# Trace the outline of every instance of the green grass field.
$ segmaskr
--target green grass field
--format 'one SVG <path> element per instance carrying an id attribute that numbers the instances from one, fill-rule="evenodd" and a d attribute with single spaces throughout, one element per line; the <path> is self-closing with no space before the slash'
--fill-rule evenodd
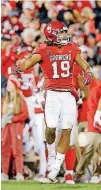
<path id="1" fill-rule="evenodd" d="M 101 190 L 101 184 L 78 184 L 74 185 L 60 184 L 41 184 L 37 182 L 32 181 L 18 182 L 10 181 L 12 182 L 3 182 L 1 185 L 1 190 Z"/>

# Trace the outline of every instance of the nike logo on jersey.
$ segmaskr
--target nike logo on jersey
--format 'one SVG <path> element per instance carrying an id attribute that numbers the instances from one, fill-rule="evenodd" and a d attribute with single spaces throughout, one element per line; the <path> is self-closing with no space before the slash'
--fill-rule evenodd
<path id="1" fill-rule="evenodd" d="M 52 51 L 50 50 L 48 50 L 45 52 L 49 55 L 53 54 L 52 53 Z"/>

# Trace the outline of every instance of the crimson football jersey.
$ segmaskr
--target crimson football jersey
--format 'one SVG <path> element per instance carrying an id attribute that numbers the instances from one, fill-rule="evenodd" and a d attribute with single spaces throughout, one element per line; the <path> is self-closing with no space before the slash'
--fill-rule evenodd
<path id="1" fill-rule="evenodd" d="M 23 72 L 19 73 L 20 84 L 21 86 L 20 87 L 22 91 L 24 96 L 27 97 L 33 96 L 32 95 L 32 93 L 35 85 L 34 84 L 34 80 L 35 76 L 34 78 L 34 72 L 33 68 L 31 68 Z M 8 69 L 9 73 L 8 71 L 8 76 L 12 74 L 11 71 L 11 67 L 9 67 Z"/>
<path id="2" fill-rule="evenodd" d="M 73 76 L 73 65 L 75 58 L 80 52 L 80 51 L 76 44 L 72 42 L 66 45 L 61 47 L 55 46 L 47 46 L 47 44 L 40 44 L 34 51 L 35 55 L 36 53 L 41 55 L 42 61 L 40 64 L 42 70 L 44 75 L 45 81 L 45 89 L 72 89 L 70 88 L 74 87 Z"/>
<path id="3" fill-rule="evenodd" d="M 79 75 L 82 74 L 82 70 L 83 71 L 76 63 L 75 61 L 74 63 L 73 67 L 74 65 L 73 70 L 73 79 L 75 87 L 77 90 L 79 87 L 78 80 L 77 80 Z"/>
<path id="4" fill-rule="evenodd" d="M 29 68 L 31 69 L 27 69 L 26 71 L 20 73 L 21 85 L 21 89 L 25 97 L 29 97 L 32 96 L 32 92 L 34 87 L 34 68 Z M 20 60 L 24 58 L 26 59 L 31 56 L 33 48 L 32 50 L 32 47 L 28 46 L 24 46 L 23 48 L 19 48 L 19 50 L 17 56 L 18 60 Z"/>
<path id="5" fill-rule="evenodd" d="M 88 111 L 91 111 L 92 113 L 96 111 L 98 104 L 99 100 L 101 97 L 101 81 L 97 86 L 92 89 L 90 96 L 88 99 L 88 103 L 89 107 L 88 105 Z"/>
<path id="6" fill-rule="evenodd" d="M 33 82 L 34 84 L 34 75 L 33 68 L 31 68 L 25 71 L 20 73 L 21 83 L 21 87 L 20 87 L 25 97 L 33 96 L 32 95 L 32 93 L 34 86 Z"/>
<path id="7" fill-rule="evenodd" d="M 9 77 L 9 74 L 11 74 L 11 66 L 15 63 L 16 59 L 16 52 L 15 52 L 11 50 L 12 51 L 8 54 L 10 55 L 7 55 L 5 50 L 3 48 L 1 51 L 2 56 L 1 57 L 1 63 L 2 61 L 1 70 L 2 74 L 7 78 Z"/>
<path id="8" fill-rule="evenodd" d="M 93 122 L 94 124 L 94 116 L 96 112 L 98 105 L 98 103 L 101 97 L 101 83 L 100 81 L 99 85 L 98 85 L 92 89 L 91 93 L 88 99 L 88 113 L 90 114 L 87 115 L 88 119 L 88 131 L 91 132 L 100 132 L 101 134 L 101 131 L 99 129 L 95 129 L 94 126 Z"/>

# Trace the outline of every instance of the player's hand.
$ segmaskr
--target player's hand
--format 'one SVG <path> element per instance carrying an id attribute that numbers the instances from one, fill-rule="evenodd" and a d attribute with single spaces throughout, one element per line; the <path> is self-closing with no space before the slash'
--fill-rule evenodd
<path id="1" fill-rule="evenodd" d="M 100 127 L 101 125 L 101 111 L 97 110 L 94 117 L 94 125 L 95 127 L 97 123 Z"/>
<path id="2" fill-rule="evenodd" d="M 92 79 L 92 77 L 93 77 L 91 72 L 86 72 L 84 75 L 84 82 L 83 82 L 85 86 L 91 83 Z"/>
<path id="3" fill-rule="evenodd" d="M 13 64 L 11 68 L 11 74 L 14 75 L 16 75 L 19 79 L 19 74 L 20 72 L 19 67 L 15 64 Z"/>
<path id="4" fill-rule="evenodd" d="M 11 124 L 12 122 L 12 120 L 10 120 L 6 123 Z"/>

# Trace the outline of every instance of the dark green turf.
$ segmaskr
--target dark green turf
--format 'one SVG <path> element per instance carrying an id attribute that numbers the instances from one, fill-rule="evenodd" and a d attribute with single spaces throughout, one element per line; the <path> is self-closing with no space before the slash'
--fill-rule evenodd
<path id="1" fill-rule="evenodd" d="M 101 184 L 78 184 L 74 185 L 60 184 L 41 184 L 37 182 L 31 181 L 19 182 L 11 181 L 9 182 L 3 182 L 1 185 L 1 190 L 101 190 Z"/>

